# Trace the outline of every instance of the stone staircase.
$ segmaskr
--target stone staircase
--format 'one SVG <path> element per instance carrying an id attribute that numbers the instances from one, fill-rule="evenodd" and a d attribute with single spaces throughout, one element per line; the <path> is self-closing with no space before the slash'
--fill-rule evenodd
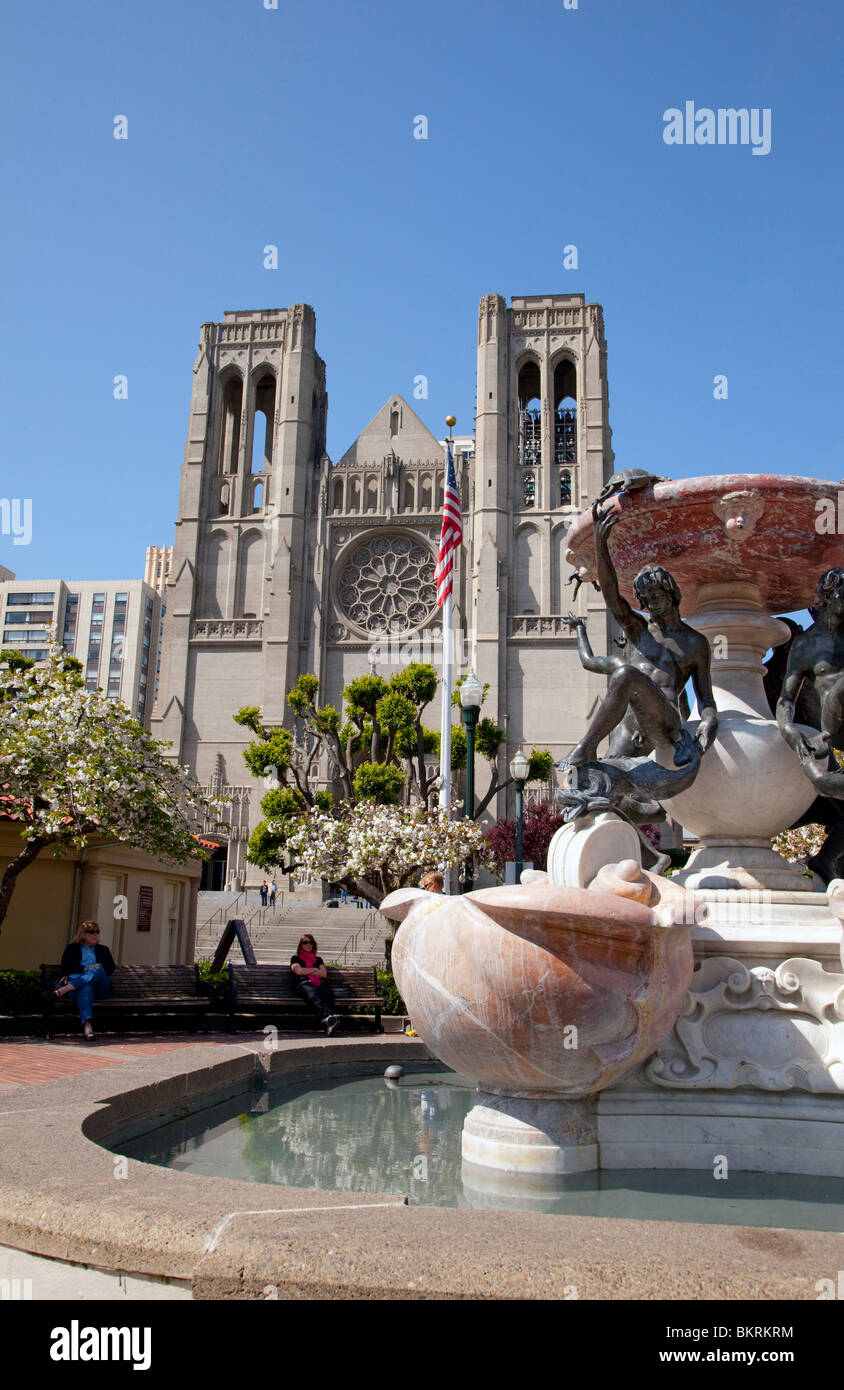
<path id="1" fill-rule="evenodd" d="M 287 900 L 273 909 L 261 907 L 259 894 L 202 893 L 199 898 L 206 900 L 198 910 L 195 959 L 212 958 L 228 919 L 238 917 L 244 921 L 259 963 L 288 964 L 304 931 L 312 933 L 318 944 L 318 951 L 325 961 L 348 965 L 384 965 L 384 940 L 389 931 L 389 923 L 375 910 L 364 911 L 350 906 L 329 908 L 322 904 L 297 903 Z M 236 961 L 240 958 L 239 946 L 234 945 L 229 959 Z"/>

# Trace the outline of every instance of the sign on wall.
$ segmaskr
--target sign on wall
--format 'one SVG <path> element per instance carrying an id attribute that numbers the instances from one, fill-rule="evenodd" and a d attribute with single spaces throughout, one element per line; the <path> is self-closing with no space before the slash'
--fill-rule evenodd
<path id="1" fill-rule="evenodd" d="M 151 931 L 153 902 L 153 886 L 140 886 L 138 896 L 137 931 Z"/>

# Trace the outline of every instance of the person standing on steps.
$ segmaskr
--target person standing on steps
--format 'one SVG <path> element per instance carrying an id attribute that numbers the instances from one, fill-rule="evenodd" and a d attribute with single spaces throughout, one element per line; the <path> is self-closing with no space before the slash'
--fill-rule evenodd
<path id="1" fill-rule="evenodd" d="M 259 889 L 261 905 L 265 908 L 267 906 L 268 894 L 268 886 L 265 880 L 261 884 Z"/>
<path id="2" fill-rule="evenodd" d="M 269 898 L 269 906 L 274 907 L 276 903 L 276 884 L 274 879 L 270 883 Z"/>

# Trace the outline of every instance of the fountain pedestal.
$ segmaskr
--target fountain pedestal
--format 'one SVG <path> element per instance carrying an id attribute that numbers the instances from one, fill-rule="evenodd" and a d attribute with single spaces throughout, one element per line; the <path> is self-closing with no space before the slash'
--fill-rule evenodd
<path id="1" fill-rule="evenodd" d="M 707 636 L 712 652 L 712 681 L 718 713 L 718 737 L 703 759 L 694 786 L 665 802 L 666 812 L 698 837 L 699 843 L 684 869 L 676 875 L 677 882 L 690 888 L 804 891 L 809 885 L 802 866 L 788 863 L 771 848 L 771 838 L 798 819 L 811 806 L 815 793 L 798 760 L 781 735 L 765 696 L 763 655 L 789 637 L 787 626 L 764 612 L 757 583 L 738 581 L 699 584 L 697 605 L 688 622 Z M 662 750 L 657 760 L 670 766 L 671 752 Z"/>
<path id="2" fill-rule="evenodd" d="M 480 1167 L 502 1170 L 510 1173 L 554 1176 L 591 1171 L 598 1167 L 598 1130 L 593 1097 L 565 1100 L 555 1096 L 510 1096 L 479 1091 L 477 1102 L 463 1123 L 462 1154 L 464 1160 Z"/>

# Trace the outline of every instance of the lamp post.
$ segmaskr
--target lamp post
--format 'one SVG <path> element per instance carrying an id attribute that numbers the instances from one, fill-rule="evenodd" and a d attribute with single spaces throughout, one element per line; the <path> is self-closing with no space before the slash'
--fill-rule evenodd
<path id="1" fill-rule="evenodd" d="M 520 883 L 523 855 L 523 791 L 529 768 L 529 761 L 520 748 L 514 756 L 509 765 L 511 775 L 514 781 L 516 790 L 515 854 L 515 878 L 516 884 Z"/>
<path id="2" fill-rule="evenodd" d="M 460 704 L 467 735 L 464 813 L 466 817 L 474 818 L 474 780 L 475 730 L 478 722 L 483 692 L 483 687 L 471 670 L 460 686 Z M 470 855 L 467 864 L 463 892 L 470 892 L 473 887 L 473 862 Z"/>

